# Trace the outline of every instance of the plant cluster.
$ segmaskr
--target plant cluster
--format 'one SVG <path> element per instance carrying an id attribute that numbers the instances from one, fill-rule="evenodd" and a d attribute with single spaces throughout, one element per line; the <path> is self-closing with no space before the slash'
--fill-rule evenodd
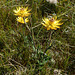
<path id="1" fill-rule="evenodd" d="M 74 0 L 59 0 L 58 4 L 57 2 L 53 5 L 54 2 L 50 0 L 11 0 L 6 0 L 2 1 L 2 0 L 0 2 L 0 75 L 73 75 L 74 73 L 74 63 L 75 63 L 74 59 L 75 37 L 75 32 L 74 34 L 75 29 L 74 22 L 75 24 L 74 18 L 75 14 L 74 9 Z M 56 4 L 57 3 L 57 6 Z"/>

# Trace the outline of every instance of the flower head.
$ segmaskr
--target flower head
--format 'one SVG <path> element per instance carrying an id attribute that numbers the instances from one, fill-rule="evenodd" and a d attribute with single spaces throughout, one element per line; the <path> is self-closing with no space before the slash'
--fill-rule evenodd
<path id="1" fill-rule="evenodd" d="M 42 23 L 41 24 L 47 28 L 47 30 L 53 29 L 54 30 L 58 30 L 56 29 L 61 27 L 58 27 L 64 23 L 58 23 L 62 20 L 57 20 L 53 18 L 49 19 L 50 18 L 44 18 Z"/>
<path id="2" fill-rule="evenodd" d="M 32 10 L 28 10 L 28 7 L 24 8 L 26 7 L 17 7 L 15 11 L 14 9 L 14 15 L 21 17 L 26 17 L 30 15 L 31 14 L 30 11 Z"/>
<path id="3" fill-rule="evenodd" d="M 24 19 L 21 17 L 16 18 L 17 21 L 21 23 L 24 23 L 26 22 L 27 23 L 29 21 L 27 17 L 25 20 L 26 21 L 24 22 Z"/>

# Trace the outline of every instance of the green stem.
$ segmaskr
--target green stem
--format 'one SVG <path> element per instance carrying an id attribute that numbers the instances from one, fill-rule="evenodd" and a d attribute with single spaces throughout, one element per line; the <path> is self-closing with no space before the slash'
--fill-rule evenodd
<path id="1" fill-rule="evenodd" d="M 24 22 L 30 33 L 30 36 L 32 40 L 34 46 L 35 52 L 36 50 L 35 44 L 31 31 L 29 27 L 25 21 L 25 18 L 23 18 L 24 20 Z"/>
<path id="2" fill-rule="evenodd" d="M 52 44 L 51 39 L 52 31 L 50 31 L 49 42 L 49 47 L 47 48 L 46 49 L 44 53 L 46 53 L 47 50 L 51 48 Z"/>
<path id="3" fill-rule="evenodd" d="M 23 18 L 24 20 L 24 22 L 30 33 L 31 33 L 31 31 L 29 27 L 25 21 L 25 18 Z"/>

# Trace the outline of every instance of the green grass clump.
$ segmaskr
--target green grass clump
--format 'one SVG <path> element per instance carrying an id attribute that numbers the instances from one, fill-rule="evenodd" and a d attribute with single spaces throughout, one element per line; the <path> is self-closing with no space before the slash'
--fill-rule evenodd
<path id="1" fill-rule="evenodd" d="M 65 74 L 69 75 L 73 75 L 74 73 L 74 67 L 75 59 L 74 55 L 75 51 L 74 52 L 75 46 L 75 25 L 75 13 L 74 0 L 59 0 L 59 2 L 57 5 L 51 4 L 44 0 L 1 0 L 0 3 L 0 75 L 57 75 L 54 73 L 57 73 L 59 75 L 60 71 L 62 75 L 66 75 Z M 29 23 L 27 23 L 30 29 L 31 29 L 31 34 L 29 31 L 25 25 L 25 24 L 18 23 L 16 20 L 16 16 L 14 15 L 13 11 L 16 7 L 20 7 L 18 6 L 28 6 L 31 11 L 31 15 L 27 18 L 29 18 Z M 48 31 L 42 26 L 41 21 L 42 23 L 42 18 L 49 16 L 55 16 L 55 15 L 60 19 L 62 18 L 63 25 L 61 25 L 60 29 L 54 30 L 50 30 Z"/>

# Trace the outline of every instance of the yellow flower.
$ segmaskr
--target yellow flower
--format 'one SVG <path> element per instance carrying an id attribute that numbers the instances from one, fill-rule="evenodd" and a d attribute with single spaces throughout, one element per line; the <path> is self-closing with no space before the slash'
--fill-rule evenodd
<path id="1" fill-rule="evenodd" d="M 15 19 L 17 20 L 17 21 L 21 23 L 24 23 L 24 19 L 21 17 L 19 17 Z M 27 17 L 25 20 L 26 23 L 29 21 Z"/>
<path id="2" fill-rule="evenodd" d="M 49 19 L 50 18 L 44 18 L 42 23 L 41 24 L 47 28 L 47 30 L 53 29 L 54 30 L 58 30 L 56 29 L 61 27 L 58 27 L 64 23 L 58 23 L 62 20 L 57 20 L 53 18 Z"/>
<path id="3" fill-rule="evenodd" d="M 28 7 L 24 8 L 26 7 L 17 7 L 16 10 L 12 11 L 14 12 L 14 15 L 21 17 L 26 17 L 30 15 L 31 14 L 30 11 L 32 10 L 28 10 Z"/>

